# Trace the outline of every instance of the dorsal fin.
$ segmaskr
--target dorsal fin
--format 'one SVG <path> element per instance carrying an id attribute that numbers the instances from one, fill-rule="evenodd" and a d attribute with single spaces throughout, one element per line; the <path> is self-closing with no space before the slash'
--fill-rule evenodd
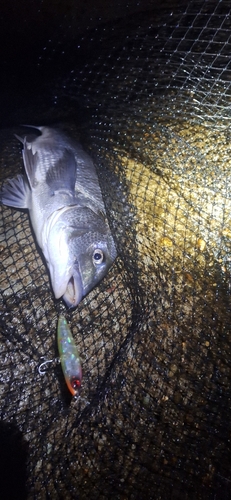
<path id="1" fill-rule="evenodd" d="M 33 154 L 32 149 L 28 148 L 26 138 L 24 138 L 23 142 L 24 148 L 22 153 L 24 162 L 25 169 L 30 187 L 33 189 L 36 185 L 37 184 L 35 176 L 37 165 L 39 159 L 37 153 Z"/>

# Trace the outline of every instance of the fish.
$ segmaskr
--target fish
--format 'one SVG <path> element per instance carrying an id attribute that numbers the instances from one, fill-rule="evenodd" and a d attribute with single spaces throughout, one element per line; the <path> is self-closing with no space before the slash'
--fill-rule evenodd
<path id="1" fill-rule="evenodd" d="M 82 378 L 82 371 L 80 357 L 72 335 L 66 319 L 63 315 L 60 315 L 58 321 L 57 334 L 57 338 L 59 354 L 61 364 L 63 373 L 67 386 L 69 390 L 73 396 L 77 396 L 80 390 Z"/>
<path id="2" fill-rule="evenodd" d="M 68 307 L 76 307 L 79 303 L 104 277 L 113 263 L 117 255 L 116 246 L 109 227 L 96 169 L 90 156 L 85 152 L 80 144 L 59 129 L 45 126 L 35 127 L 40 132 L 23 137 L 16 136 L 23 145 L 22 153 L 25 173 L 5 182 L 0 192 L 0 203 L 19 209 L 28 209 L 31 222 L 36 240 L 44 255 L 49 272 L 51 285 L 56 300 L 62 298 Z"/>

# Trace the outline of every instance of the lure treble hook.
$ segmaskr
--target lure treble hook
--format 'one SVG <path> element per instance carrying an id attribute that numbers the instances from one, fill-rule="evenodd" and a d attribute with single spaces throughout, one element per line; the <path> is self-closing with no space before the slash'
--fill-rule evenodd
<path id="1" fill-rule="evenodd" d="M 43 363 L 39 365 L 38 370 L 39 374 L 42 375 L 46 373 L 46 368 L 45 370 L 41 370 L 43 369 L 41 368 L 49 363 L 52 363 L 57 360 L 52 359 L 54 360 L 47 360 L 43 362 Z"/>

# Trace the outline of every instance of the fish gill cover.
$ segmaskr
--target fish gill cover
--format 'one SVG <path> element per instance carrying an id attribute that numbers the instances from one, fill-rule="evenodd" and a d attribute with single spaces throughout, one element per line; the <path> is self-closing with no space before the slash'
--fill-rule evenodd
<path id="1" fill-rule="evenodd" d="M 14 126 L 0 130 L 1 156 L 0 174 L 2 182 L 22 172 L 21 149 L 13 134 L 23 134 L 19 123 L 47 124 L 62 122 L 66 132 L 77 137 L 91 156 L 96 166 L 108 219 L 118 253 L 117 259 L 102 282 L 87 295 L 74 310 L 67 310 L 62 302 L 54 299 L 45 265 L 33 236 L 27 214 L 4 206 L 0 206 L 1 292 L 0 394 L 2 424 L 15 426 L 23 442 L 17 441 L 27 466 L 27 498 L 76 499 L 229 499 L 231 494 L 230 403 L 231 330 L 230 325 L 231 217 L 230 173 L 231 169 L 230 88 L 231 15 L 229 1 L 197 1 L 166 4 L 132 16 L 109 21 L 80 35 L 70 56 L 68 72 L 50 81 L 50 107 L 41 91 L 40 100 L 10 112 Z M 56 334 L 58 314 L 65 314 L 81 357 L 83 374 L 81 398 L 70 401 L 59 364 L 49 364 L 44 374 L 38 371 L 42 362 L 57 358 Z M 0 481 L 3 491 L 8 477 L 4 475 Z M 14 473 L 10 467 L 9 482 Z"/>

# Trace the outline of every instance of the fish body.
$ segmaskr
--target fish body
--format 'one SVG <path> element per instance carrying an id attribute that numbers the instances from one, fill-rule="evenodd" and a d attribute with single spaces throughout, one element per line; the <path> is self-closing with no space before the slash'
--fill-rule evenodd
<path id="1" fill-rule="evenodd" d="M 75 396 L 78 394 L 81 386 L 82 375 L 82 371 L 80 359 L 79 354 L 72 335 L 70 329 L 64 316 L 60 315 L 58 322 L 57 335 L 58 347 L 61 365 L 65 380 L 68 388 L 72 395 Z"/>
<path id="2" fill-rule="evenodd" d="M 26 175 L 19 175 L 15 178 L 7 181 L 3 186 L 0 196 L 1 203 L 17 208 L 27 208 L 29 213 L 36 239 L 45 257 L 50 274 L 51 282 L 54 294 L 57 299 L 62 297 L 69 307 L 75 307 L 85 295 L 104 277 L 116 256 L 116 250 L 106 217 L 104 205 L 96 171 L 93 163 L 88 154 L 84 152 L 80 144 L 75 142 L 60 131 L 49 127 L 37 127 L 41 132 L 40 136 L 17 137 L 23 144 L 23 158 Z"/>

